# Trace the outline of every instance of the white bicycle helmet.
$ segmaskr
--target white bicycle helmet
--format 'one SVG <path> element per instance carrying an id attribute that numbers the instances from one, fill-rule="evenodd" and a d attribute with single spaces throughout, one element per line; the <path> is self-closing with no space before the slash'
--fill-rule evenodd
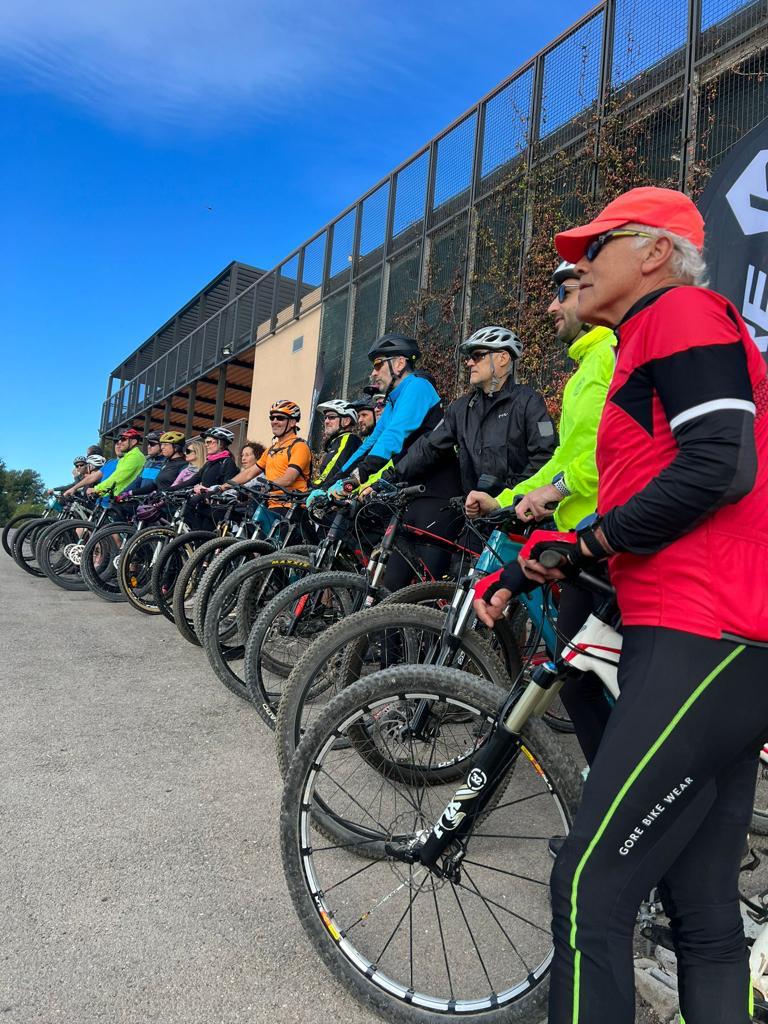
<path id="1" fill-rule="evenodd" d="M 85 461 L 87 466 L 92 470 L 99 469 L 105 465 L 107 460 L 104 456 L 97 454 L 93 454 L 86 457 Z"/>
<path id="2" fill-rule="evenodd" d="M 339 399 L 333 399 L 322 403 L 317 406 L 317 412 L 322 413 L 328 411 L 335 413 L 341 417 L 349 417 L 356 424 L 358 418 L 356 408 L 350 403 L 345 400 Z"/>
<path id="3" fill-rule="evenodd" d="M 476 349 L 482 348 L 491 351 L 508 351 L 514 360 L 522 355 L 523 346 L 521 341 L 514 331 L 498 326 L 487 326 L 479 329 L 461 344 L 460 349 L 461 354 L 465 355 Z"/>
<path id="4" fill-rule="evenodd" d="M 204 438 L 212 438 L 220 441 L 227 445 L 231 444 L 234 439 L 234 433 L 228 429 L 223 427 L 215 427 L 205 431 L 203 435 Z"/>
<path id="5" fill-rule="evenodd" d="M 559 286 L 565 281 L 571 279 L 578 279 L 578 274 L 575 269 L 575 265 L 567 261 L 562 261 L 555 270 L 552 275 L 552 280 L 555 285 Z"/>

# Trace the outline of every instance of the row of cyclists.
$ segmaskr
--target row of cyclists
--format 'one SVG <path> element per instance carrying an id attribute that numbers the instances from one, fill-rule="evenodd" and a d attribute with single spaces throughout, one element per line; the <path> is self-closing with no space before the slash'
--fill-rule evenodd
<path id="1" fill-rule="evenodd" d="M 358 494 L 367 501 L 393 482 L 426 483 L 427 494 L 410 505 L 407 522 L 454 539 L 465 525 L 445 500 L 461 493 L 470 519 L 506 507 L 524 523 L 551 520 L 555 529 L 537 534 L 536 556 L 505 567 L 476 586 L 477 617 L 492 627 L 519 591 L 557 580 L 561 588 L 558 622 L 560 635 L 571 638 L 592 608 L 592 596 L 579 588 L 571 570 L 608 565 L 624 621 L 619 701 L 610 709 L 597 678 L 566 684 L 561 694 L 590 767 L 580 812 L 564 844 L 553 846 L 552 902 L 555 949 L 550 990 L 549 1024 L 634 1021 L 633 929 L 637 908 L 650 889 L 659 883 L 678 955 L 681 1009 L 688 1024 L 741 1024 L 750 1020 L 747 952 L 738 900 L 738 871 L 752 807 L 760 746 L 768 739 L 768 604 L 762 594 L 768 553 L 768 387 L 765 363 L 736 308 L 706 286 L 703 221 L 688 197 L 667 189 L 639 187 L 611 202 L 591 223 L 557 234 L 554 244 L 562 261 L 553 274 L 554 295 L 548 309 L 557 339 L 577 366 L 564 390 L 557 431 L 540 394 L 516 380 L 522 342 L 511 329 L 484 326 L 460 345 L 472 389 L 444 407 L 430 375 L 419 368 L 419 344 L 403 334 L 385 334 L 370 347 L 372 396 L 322 403 L 325 444 L 313 470 L 309 445 L 299 436 L 300 409 L 291 401 L 277 401 L 270 410 L 271 445 L 246 445 L 239 469 L 231 455 L 232 432 L 217 426 L 203 436 L 204 451 L 175 431 L 148 438 L 145 458 L 137 431 L 122 432 L 115 466 L 84 461 L 83 474 L 71 487 L 99 494 L 192 485 L 199 500 L 186 514 L 210 522 L 204 495 L 231 482 L 247 485 L 264 478 L 286 489 L 306 492 L 310 507 L 323 494 Z M 682 782 L 681 796 L 629 849 L 623 842 L 650 810 Z M 393 590 L 411 581 L 411 563 L 395 555 L 388 564 L 384 585 Z M 446 553 L 424 546 L 421 560 L 438 579 L 446 569 Z M 549 546 L 564 556 L 565 568 L 546 567 L 538 557 Z"/>
<path id="2" fill-rule="evenodd" d="M 387 334 L 371 347 L 372 381 L 387 398 L 375 431 L 324 481 L 324 490 L 369 492 L 378 480 L 428 481 L 429 497 L 414 503 L 411 521 L 448 531 L 443 495 L 462 489 L 470 517 L 514 504 L 517 517 L 530 523 L 553 515 L 556 530 L 536 533 L 532 555 L 486 578 L 476 589 L 478 617 L 492 627 L 519 591 L 557 580 L 561 585 L 559 631 L 569 638 L 588 614 L 593 599 L 574 582 L 579 568 L 594 573 L 607 563 L 622 615 L 621 697 L 612 710 L 590 678 L 561 692 L 591 767 L 575 824 L 557 854 L 551 882 L 555 950 L 550 988 L 549 1024 L 634 1021 L 633 929 L 640 901 L 657 884 L 670 922 L 678 960 L 681 1011 L 687 1024 L 746 1024 L 750 1019 L 750 985 L 747 950 L 738 898 L 738 874 L 754 796 L 760 749 L 768 736 L 768 604 L 763 595 L 768 556 L 768 391 L 765 363 L 736 307 L 706 286 L 703 221 L 691 199 L 670 189 L 636 188 L 609 203 L 592 222 L 556 235 L 555 296 L 549 308 L 557 334 L 578 367 L 565 388 L 558 437 L 539 394 L 514 379 L 521 341 L 505 328 L 484 327 L 461 345 L 473 391 L 442 409 L 433 383 L 418 368 L 419 350 L 412 338 Z M 538 560 L 548 547 L 565 560 L 565 571 Z M 671 806 L 662 802 L 670 791 L 680 795 Z"/>

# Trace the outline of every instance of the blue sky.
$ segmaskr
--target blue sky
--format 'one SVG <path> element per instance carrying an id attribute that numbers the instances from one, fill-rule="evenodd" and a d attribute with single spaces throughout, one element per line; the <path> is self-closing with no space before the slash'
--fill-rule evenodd
<path id="1" fill-rule="evenodd" d="M 0 391 L 0 454 L 11 468 L 36 467 L 50 484 L 68 479 L 72 457 L 95 441 L 108 372 L 233 258 L 268 269 L 590 8 L 588 3 L 513 4 L 492 0 L 470 10 L 453 0 L 373 3 L 290 0 L 232 0 L 224 7 L 196 2 L 129 0 L 5 1 L 0 7 L 0 189 L 0 298 L 3 310 Z"/>

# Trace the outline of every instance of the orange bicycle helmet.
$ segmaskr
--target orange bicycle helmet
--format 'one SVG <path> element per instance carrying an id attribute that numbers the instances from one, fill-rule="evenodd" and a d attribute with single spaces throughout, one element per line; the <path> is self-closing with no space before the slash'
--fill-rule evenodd
<path id="1" fill-rule="evenodd" d="M 270 407 L 270 413 L 279 413 L 298 422 L 301 416 L 301 411 L 299 406 L 295 403 L 289 400 L 278 400 Z"/>

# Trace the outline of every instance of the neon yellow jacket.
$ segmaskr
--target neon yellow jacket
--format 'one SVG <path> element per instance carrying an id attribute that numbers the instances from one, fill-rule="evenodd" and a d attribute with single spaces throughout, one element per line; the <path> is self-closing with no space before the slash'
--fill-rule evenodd
<path id="1" fill-rule="evenodd" d="M 117 466 L 112 474 L 94 487 L 94 491 L 99 494 L 111 493 L 115 495 L 119 494 L 124 490 L 140 475 L 146 461 L 141 449 L 138 445 L 119 458 Z"/>
<path id="2" fill-rule="evenodd" d="M 616 337 L 609 328 L 595 327 L 572 343 L 567 354 L 579 365 L 565 385 L 559 427 L 559 444 L 549 461 L 531 477 L 500 494 L 498 499 L 502 508 L 511 505 L 515 495 L 522 495 L 550 483 L 558 473 L 564 473 L 564 481 L 571 494 L 560 501 L 554 514 L 557 527 L 562 530 L 572 529 L 581 520 L 595 511 L 597 503 L 598 474 L 595 459 L 597 430 L 614 368 Z"/>

